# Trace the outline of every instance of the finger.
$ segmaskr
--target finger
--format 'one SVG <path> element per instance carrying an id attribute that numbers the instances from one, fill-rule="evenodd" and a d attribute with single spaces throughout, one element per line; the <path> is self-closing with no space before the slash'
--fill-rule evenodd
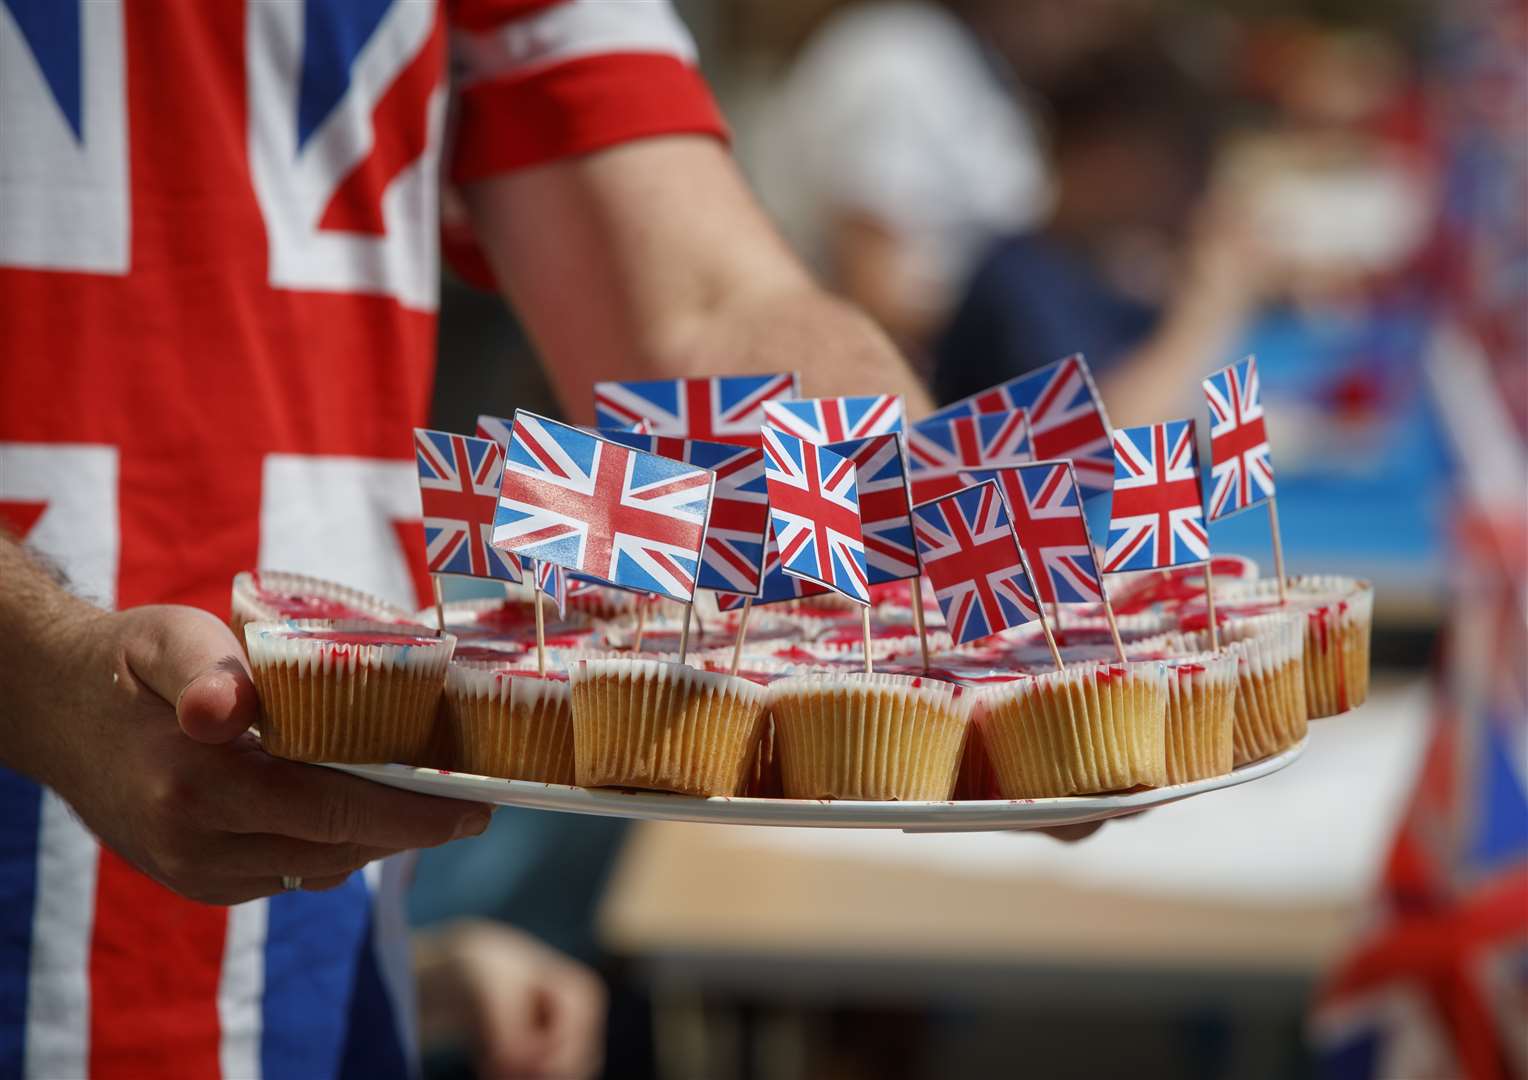
<path id="1" fill-rule="evenodd" d="M 396 849 L 380 848 L 354 844 L 323 844 L 276 835 L 224 835 L 219 848 L 206 856 L 205 861 L 232 877 L 266 878 L 283 875 L 314 879 L 338 876 L 342 878 L 371 863 L 397 853 Z"/>
<path id="2" fill-rule="evenodd" d="M 350 844 L 394 850 L 430 847 L 480 833 L 489 825 L 491 809 L 483 804 L 404 792 L 329 769 L 287 761 L 266 754 L 250 741 L 240 745 L 240 766 L 221 771 L 218 789 L 207 796 L 218 805 L 205 808 L 213 823 L 231 832 L 274 834 L 322 844 Z"/>
<path id="3" fill-rule="evenodd" d="M 180 724 L 189 736 L 203 742 L 226 742 L 250 727 L 257 720 L 258 702 L 237 640 L 227 626 L 210 613 L 187 607 L 151 606 L 135 611 L 124 644 L 127 664 L 135 677 L 176 710 Z"/>
<path id="4" fill-rule="evenodd" d="M 1104 820 L 1099 820 L 1069 825 L 1053 827 L 1040 830 L 1058 840 L 1068 843 L 1075 843 L 1087 838 L 1099 830 L 1104 824 Z"/>

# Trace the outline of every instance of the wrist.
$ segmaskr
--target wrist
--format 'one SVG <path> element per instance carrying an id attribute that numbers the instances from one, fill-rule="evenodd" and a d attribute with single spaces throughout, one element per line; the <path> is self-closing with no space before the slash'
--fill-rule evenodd
<path id="1" fill-rule="evenodd" d="M 77 711 L 73 703 L 86 659 L 99 638 L 106 613 L 65 591 L 40 567 L 13 545 L 0 539 L 0 575 L 6 582 L 0 593 L 0 696 L 8 705 L 0 714 L 0 763 L 41 783 L 52 784 L 55 778 L 59 752 L 68 742 L 65 729 Z"/>

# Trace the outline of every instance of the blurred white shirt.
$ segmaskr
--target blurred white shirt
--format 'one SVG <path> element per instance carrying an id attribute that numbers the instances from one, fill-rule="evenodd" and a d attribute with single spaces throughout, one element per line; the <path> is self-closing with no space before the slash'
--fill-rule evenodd
<path id="1" fill-rule="evenodd" d="M 900 0 L 854 6 L 834 16 L 814 35 L 764 111 L 751 165 L 762 197 L 791 242 L 819 273 L 830 276 L 828 224 L 835 209 L 868 213 L 901 237 L 913 271 L 935 294 L 953 301 L 989 238 L 1031 224 L 1048 205 L 1044 165 L 1033 126 L 1013 86 L 1005 84 L 994 59 L 962 22 L 938 4 Z"/>

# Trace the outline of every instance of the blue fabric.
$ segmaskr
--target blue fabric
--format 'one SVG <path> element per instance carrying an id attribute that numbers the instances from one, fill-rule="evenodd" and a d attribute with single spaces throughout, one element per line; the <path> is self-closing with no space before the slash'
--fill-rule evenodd
<path id="1" fill-rule="evenodd" d="M 354 62 L 384 16 L 393 0 L 306 0 L 302 70 L 298 102 L 298 151 L 333 110 L 349 87 Z M 49 4 L 53 0 L 38 0 Z"/>
<path id="2" fill-rule="evenodd" d="M 370 926 L 368 930 L 358 949 L 354 986 L 349 1013 L 349 1025 L 338 1075 L 345 1080 L 381 1080 L 388 1077 L 406 1077 L 412 1071 L 399 1037 L 399 1027 L 391 998 L 387 995 Z"/>
<path id="3" fill-rule="evenodd" d="M 37 847 L 42 791 L 36 783 L 0 766 L 0 1080 L 22 1077 L 33 918 L 36 892 Z"/>
<path id="4" fill-rule="evenodd" d="M 941 404 L 957 400 L 1081 351 L 1095 373 L 1104 372 L 1149 334 L 1156 323 L 1156 311 L 1119 294 L 1102 279 L 1084 257 L 1042 234 L 1024 234 L 999 241 L 980 263 L 950 323 L 935 348 L 934 390 Z"/>
<path id="5" fill-rule="evenodd" d="M 580 959 L 596 961 L 600 954 L 593 932 L 595 911 L 608 873 L 626 833 L 627 821 L 506 807 L 498 810 L 482 836 L 423 851 L 409 896 L 409 917 L 414 925 L 428 925 L 459 916 L 493 917 L 507 922 Z"/>
<path id="6" fill-rule="evenodd" d="M 351 1031 L 379 1040 L 394 1027 L 390 1007 L 384 1016 L 375 1013 L 375 1002 L 357 992 L 358 967 L 372 952 L 372 907 L 370 894 L 362 874 L 354 874 L 343 886 L 327 892 L 279 894 L 269 900 L 261 1055 L 263 1076 L 328 1078 L 340 1075 Z"/>
<path id="7" fill-rule="evenodd" d="M 77 140 L 82 140 L 81 0 L 0 0 L 11 13 L 61 111 L 68 122 Z"/>

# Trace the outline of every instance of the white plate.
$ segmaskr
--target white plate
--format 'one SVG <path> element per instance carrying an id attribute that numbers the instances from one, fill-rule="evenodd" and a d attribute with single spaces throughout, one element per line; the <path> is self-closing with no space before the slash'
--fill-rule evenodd
<path id="1" fill-rule="evenodd" d="M 326 765 L 391 787 L 427 794 L 502 805 L 634 819 L 790 827 L 898 829 L 921 832 L 987 831 L 1037 829 L 1110 818 L 1174 802 L 1184 798 L 1245 783 L 1287 767 L 1305 751 L 1306 739 L 1277 755 L 1246 765 L 1224 776 L 1172 786 L 1111 795 L 1081 796 L 1025 800 L 886 802 L 711 797 L 701 798 L 667 793 L 614 789 L 596 789 L 510 780 L 399 765 Z"/>

